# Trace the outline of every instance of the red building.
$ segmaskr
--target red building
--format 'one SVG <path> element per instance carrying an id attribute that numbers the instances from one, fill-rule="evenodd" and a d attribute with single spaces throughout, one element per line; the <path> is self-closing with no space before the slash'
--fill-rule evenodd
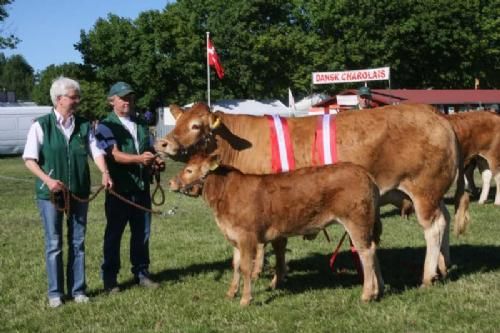
<path id="1" fill-rule="evenodd" d="M 435 105 L 442 113 L 451 113 L 469 110 L 482 109 L 493 109 L 499 112 L 500 98 L 500 90 L 423 90 L 401 89 L 372 89 L 372 99 L 374 106 L 379 106 L 404 103 L 421 103 Z M 310 113 L 333 113 L 353 108 L 350 106 L 338 105 L 336 95 L 315 105 L 311 108 Z M 357 89 L 347 89 L 337 95 L 356 95 Z"/>

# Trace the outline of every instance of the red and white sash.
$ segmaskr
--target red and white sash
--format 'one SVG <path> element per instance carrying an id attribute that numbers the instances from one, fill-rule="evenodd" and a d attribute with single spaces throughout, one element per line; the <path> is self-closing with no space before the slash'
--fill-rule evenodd
<path id="1" fill-rule="evenodd" d="M 321 165 L 334 164 L 338 162 L 337 154 L 336 139 L 336 116 L 334 115 L 327 114 L 320 117 L 318 117 L 318 121 L 315 133 L 315 137 L 313 145 L 313 165 Z"/>
<path id="2" fill-rule="evenodd" d="M 286 118 L 282 118 L 277 115 L 270 116 L 266 116 L 269 122 L 270 130 L 272 169 L 275 173 L 283 172 L 287 172 L 295 169 L 295 161 L 288 125 Z"/>

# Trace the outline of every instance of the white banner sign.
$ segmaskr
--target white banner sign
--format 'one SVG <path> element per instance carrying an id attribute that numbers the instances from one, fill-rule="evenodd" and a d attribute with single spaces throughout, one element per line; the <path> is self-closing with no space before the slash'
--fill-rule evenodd
<path id="1" fill-rule="evenodd" d="M 383 67 L 381 68 L 367 69 L 359 70 L 336 72 L 316 72 L 312 73 L 312 78 L 313 84 L 330 84 L 334 83 L 355 82 L 359 82 L 379 80 L 390 80 L 390 67 Z"/>
<path id="2" fill-rule="evenodd" d="M 357 95 L 337 95 L 336 97 L 337 103 L 338 105 L 349 106 L 353 106 L 358 104 Z"/>

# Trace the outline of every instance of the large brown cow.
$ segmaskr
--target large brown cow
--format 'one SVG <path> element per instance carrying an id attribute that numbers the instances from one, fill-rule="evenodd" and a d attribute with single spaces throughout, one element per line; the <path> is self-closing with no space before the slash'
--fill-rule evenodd
<path id="1" fill-rule="evenodd" d="M 258 245 L 271 242 L 275 251 L 276 259 L 276 271 L 270 287 L 274 287 L 282 281 L 286 271 L 285 258 L 286 237 L 316 233 L 334 222 L 342 224 L 350 236 L 359 253 L 362 264 L 364 277 L 362 300 L 367 301 L 377 299 L 383 291 L 383 282 L 376 254 L 376 248 L 381 232 L 378 203 L 379 191 L 371 176 L 361 167 L 347 162 L 313 168 L 305 168 L 287 173 L 267 175 L 245 175 L 237 171 L 223 168 L 217 169 L 218 164 L 212 156 L 206 157 L 195 155 L 180 173 L 170 181 L 170 188 L 196 196 L 202 191 L 204 199 L 213 211 L 217 225 L 228 241 L 234 246 L 233 267 L 233 278 L 226 296 L 233 298 L 239 289 L 240 271 L 243 275 L 243 291 L 240 305 L 249 305 L 251 298 L 251 282 L 252 262 L 256 258 Z"/>
<path id="2" fill-rule="evenodd" d="M 457 135 L 462 151 L 464 157 L 464 161 L 466 168 L 469 164 L 473 169 L 474 163 L 474 157 L 479 156 L 485 159 L 496 183 L 496 191 L 495 204 L 500 206 L 500 117 L 493 112 L 483 111 L 475 111 L 471 112 L 464 112 L 446 116 L 451 123 Z M 490 182 L 483 178 L 483 186 L 480 198 L 479 203 L 484 203 L 487 198 Z"/>
<path id="3" fill-rule="evenodd" d="M 423 228 L 427 246 L 422 283 L 429 286 L 439 273 L 445 277 L 449 264 L 449 215 L 443 201 L 444 195 L 454 181 L 458 170 L 460 174 L 455 201 L 455 229 L 459 232 L 463 231 L 468 222 L 468 197 L 464 193 L 463 171 L 457 139 L 450 123 L 427 105 L 397 105 L 368 110 L 340 113 L 336 118 L 336 146 L 339 161 L 349 161 L 365 167 L 375 179 L 383 197 L 404 193 L 412 200 L 419 223 Z M 167 136 L 156 143 L 156 151 L 168 155 L 176 155 L 188 149 L 192 151 L 210 151 L 216 149 L 221 158 L 221 164 L 235 168 L 246 174 L 272 174 L 269 121 L 264 117 L 212 113 L 206 104 L 198 103 L 186 110 L 172 105 L 170 109 L 176 121 L 176 126 Z M 288 126 L 294 152 L 296 168 L 313 166 L 312 149 L 318 117 L 288 118 Z"/>

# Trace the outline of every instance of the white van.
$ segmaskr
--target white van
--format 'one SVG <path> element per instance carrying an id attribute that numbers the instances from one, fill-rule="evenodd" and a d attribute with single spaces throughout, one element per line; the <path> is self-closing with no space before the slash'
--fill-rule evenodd
<path id="1" fill-rule="evenodd" d="M 23 153 L 29 128 L 35 119 L 48 113 L 53 109 L 49 106 L 0 106 L 0 155 L 15 155 Z"/>

